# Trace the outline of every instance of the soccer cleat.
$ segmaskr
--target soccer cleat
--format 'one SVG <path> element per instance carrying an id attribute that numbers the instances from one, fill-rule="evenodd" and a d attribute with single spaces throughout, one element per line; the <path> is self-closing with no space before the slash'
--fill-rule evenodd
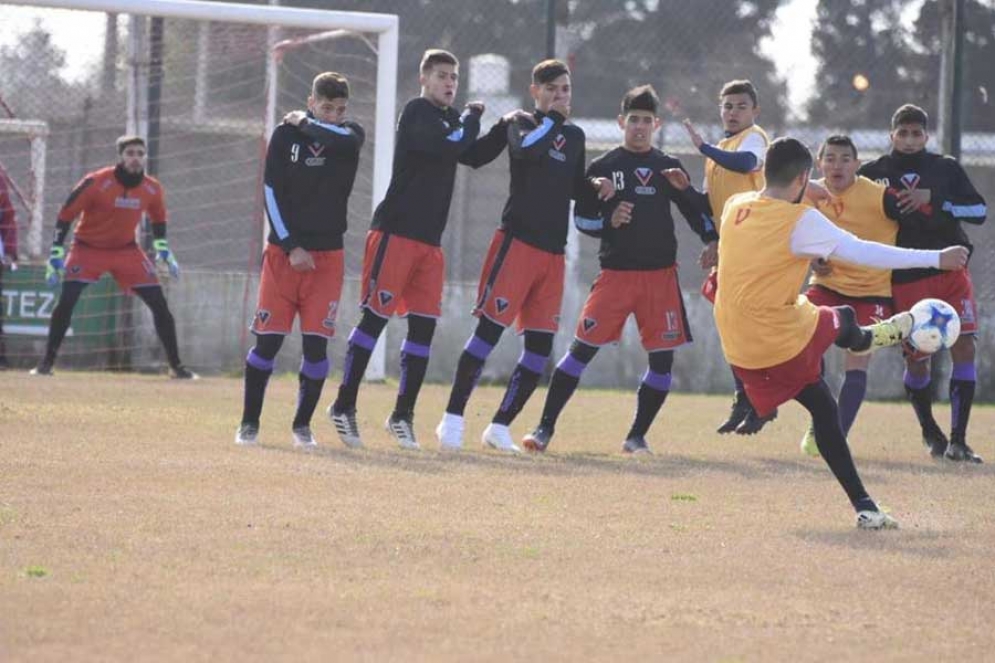
<path id="1" fill-rule="evenodd" d="M 396 417 L 392 415 L 385 421 L 385 427 L 387 431 L 395 440 L 402 449 L 411 450 L 419 450 L 420 446 L 416 439 L 413 427 L 413 420 L 409 418 Z"/>
<path id="2" fill-rule="evenodd" d="M 622 452 L 630 454 L 643 454 L 648 455 L 653 454 L 643 437 L 629 437 L 624 443 L 622 447 Z"/>
<path id="3" fill-rule="evenodd" d="M 464 417 L 446 412 L 436 428 L 435 432 L 442 451 L 458 451 L 462 448 L 465 425 Z"/>
<path id="4" fill-rule="evenodd" d="M 871 332 L 871 341 L 869 346 L 862 350 L 850 350 L 853 355 L 865 355 L 880 349 L 900 344 L 905 339 L 910 335 L 914 320 L 912 314 L 906 311 L 897 314 L 888 319 L 877 322 L 871 325 L 862 327 L 862 330 Z"/>
<path id="5" fill-rule="evenodd" d="M 37 376 L 53 376 L 53 364 L 43 361 L 30 371 L 30 375 Z"/>
<path id="6" fill-rule="evenodd" d="M 943 458 L 948 447 L 948 440 L 945 434 L 938 428 L 934 428 L 924 430 L 922 440 L 924 445 L 929 449 L 930 455 L 934 458 L 939 459 Z"/>
<path id="7" fill-rule="evenodd" d="M 530 433 L 525 436 L 522 441 L 522 447 L 529 451 L 537 453 L 542 453 L 546 451 L 555 431 L 550 427 L 540 424 Z"/>
<path id="8" fill-rule="evenodd" d="M 760 417 L 752 407 L 751 407 L 750 411 L 742 422 L 735 429 L 736 434 L 741 435 L 753 435 L 761 431 L 766 424 L 776 419 L 779 412 L 775 409 L 768 416 Z"/>
<path id="9" fill-rule="evenodd" d="M 169 368 L 169 377 L 173 379 L 184 380 L 196 380 L 201 379 L 199 375 L 182 365 L 173 366 Z"/>
<path id="10" fill-rule="evenodd" d="M 491 422 L 485 429 L 482 436 L 482 442 L 484 445 L 501 452 L 518 454 L 522 450 L 513 442 L 509 427 L 501 424 Z"/>
<path id="11" fill-rule="evenodd" d="M 236 445 L 245 446 L 252 446 L 258 444 L 259 429 L 258 425 L 247 423 L 242 423 L 236 431 L 235 440 L 234 439 Z"/>
<path id="12" fill-rule="evenodd" d="M 735 391 L 734 400 L 730 414 L 728 418 L 716 431 L 720 434 L 725 434 L 733 432 L 746 418 L 753 409 L 744 391 Z"/>
<path id="13" fill-rule="evenodd" d="M 818 458 L 820 454 L 815 437 L 814 429 L 810 426 L 803 437 L 800 444 L 800 448 L 803 453 L 814 458 Z"/>
<path id="14" fill-rule="evenodd" d="M 361 448 L 363 447 L 356 419 L 356 409 L 343 412 L 335 412 L 334 405 L 330 405 L 327 410 L 327 414 L 335 428 L 338 435 L 343 444 L 350 448 Z"/>
<path id="15" fill-rule="evenodd" d="M 983 463 L 983 459 L 979 456 L 964 442 L 956 440 L 950 442 L 946 449 L 943 457 L 949 460 L 957 462 L 967 462 L 979 464 Z"/>
<path id="16" fill-rule="evenodd" d="M 857 513 L 856 524 L 858 529 L 871 530 L 898 529 L 899 525 L 897 521 L 887 514 L 880 511 L 863 510 Z"/>
<path id="17" fill-rule="evenodd" d="M 301 426 L 292 429 L 293 444 L 295 448 L 312 449 L 317 448 L 318 444 L 309 426 Z"/>

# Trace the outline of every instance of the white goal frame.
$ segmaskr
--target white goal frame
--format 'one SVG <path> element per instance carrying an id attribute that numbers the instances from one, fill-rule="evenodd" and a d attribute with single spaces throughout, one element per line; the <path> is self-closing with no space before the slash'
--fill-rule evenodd
<path id="1" fill-rule="evenodd" d="M 397 15 L 281 7 L 277 5 L 255 5 L 220 3 L 197 0 L 3 0 L 6 4 L 183 19 L 264 25 L 271 28 L 290 27 L 329 31 L 342 30 L 377 34 L 377 68 L 374 153 L 371 213 L 384 197 L 390 180 L 394 147 L 394 127 L 396 119 L 396 109 L 399 21 Z M 367 372 L 367 379 L 382 380 L 385 375 L 384 343 L 378 343 Z M 269 65 L 267 72 L 267 86 L 275 93 L 275 67 Z M 276 118 L 268 117 L 267 122 L 272 123 Z"/>
<path id="2" fill-rule="evenodd" d="M 44 196 L 46 169 L 47 139 L 50 132 L 47 122 L 39 120 L 0 119 L 0 134 L 24 135 L 30 143 L 30 166 L 32 178 L 32 189 L 22 201 L 25 205 L 29 213 L 27 240 L 24 247 L 28 258 L 39 258 L 42 253 L 42 244 Z"/>

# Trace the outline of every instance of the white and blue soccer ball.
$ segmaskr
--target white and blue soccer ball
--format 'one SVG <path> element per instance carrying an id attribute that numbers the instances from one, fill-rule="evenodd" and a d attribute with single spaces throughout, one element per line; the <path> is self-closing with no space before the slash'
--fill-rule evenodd
<path id="1" fill-rule="evenodd" d="M 939 299 L 929 298 L 918 301 L 910 310 L 913 317 L 913 326 L 908 341 L 912 347 L 922 353 L 931 354 L 945 348 L 950 348 L 956 341 L 960 333 L 960 319 L 956 310 L 948 303 Z"/>

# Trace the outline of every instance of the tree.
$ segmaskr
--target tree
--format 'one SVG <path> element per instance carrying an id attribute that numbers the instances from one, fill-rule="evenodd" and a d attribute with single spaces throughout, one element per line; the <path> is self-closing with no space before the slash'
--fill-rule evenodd
<path id="1" fill-rule="evenodd" d="M 66 64 L 65 52 L 53 45 L 50 33 L 41 28 L 41 22 L 37 20 L 32 28 L 20 36 L 14 44 L 0 47 L 0 96 L 19 118 L 50 117 L 54 108 L 61 108 L 64 115 L 65 109 L 77 109 L 85 92 L 81 86 L 68 83 L 60 74 Z"/>

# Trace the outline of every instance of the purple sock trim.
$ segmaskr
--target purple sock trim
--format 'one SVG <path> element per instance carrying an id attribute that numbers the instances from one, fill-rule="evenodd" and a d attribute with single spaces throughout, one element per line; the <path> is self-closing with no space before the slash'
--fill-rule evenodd
<path id="1" fill-rule="evenodd" d="M 911 389 L 915 390 L 922 389 L 929 385 L 932 377 L 927 373 L 923 376 L 918 376 L 911 374 L 907 369 L 904 374 L 904 384 Z"/>
<path id="2" fill-rule="evenodd" d="M 671 387 L 672 377 L 671 373 L 660 374 L 647 369 L 642 378 L 642 383 L 658 391 L 669 391 Z"/>
<path id="3" fill-rule="evenodd" d="M 468 341 L 464 348 L 465 351 L 476 358 L 483 361 L 487 359 L 489 355 L 493 350 L 494 346 L 474 335 Z"/>
<path id="4" fill-rule="evenodd" d="M 262 371 L 272 371 L 275 363 L 275 359 L 270 359 L 268 360 L 255 353 L 255 348 L 252 348 L 249 352 L 246 358 L 246 363 L 255 368 Z"/>
<path id="5" fill-rule="evenodd" d="M 568 353 L 561 359 L 556 368 L 570 376 L 576 378 L 580 378 L 587 365 L 579 360 L 571 354 Z"/>
<path id="6" fill-rule="evenodd" d="M 376 344 L 377 339 L 366 333 L 357 327 L 353 329 L 348 339 L 349 343 L 362 347 L 372 352 Z"/>
<path id="7" fill-rule="evenodd" d="M 534 373 L 542 373 L 543 368 L 548 358 L 547 356 L 541 355 L 525 350 L 520 357 L 518 363 L 526 369 Z"/>
<path id="8" fill-rule="evenodd" d="M 428 358 L 430 353 L 430 348 L 428 345 L 424 345 L 405 339 L 402 344 L 401 349 L 402 353 L 424 358 Z"/>
<path id="9" fill-rule="evenodd" d="M 976 382 L 977 378 L 976 368 L 975 363 L 972 362 L 968 363 L 955 363 L 953 366 L 951 379 L 956 380 L 969 381 Z"/>
<path id="10" fill-rule="evenodd" d="M 312 380 L 323 380 L 327 377 L 330 367 L 330 363 L 328 359 L 323 360 L 319 362 L 310 362 L 303 358 L 300 367 L 300 373 Z"/>

